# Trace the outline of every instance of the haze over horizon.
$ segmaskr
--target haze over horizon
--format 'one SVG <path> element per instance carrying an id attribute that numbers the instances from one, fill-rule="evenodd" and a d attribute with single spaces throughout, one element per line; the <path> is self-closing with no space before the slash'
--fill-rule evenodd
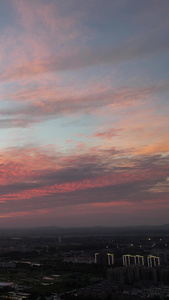
<path id="1" fill-rule="evenodd" d="M 116 0 L 112 1 L 106 0 L 6 0 L 0 2 L 0 31 L 1 35 L 0 56 L 1 67 L 0 74 L 0 222 L 0 228 L 12 227 L 55 226 L 63 227 L 153 225 L 167 224 L 169 219 L 169 83 L 169 18 L 169 2 L 156 0 Z"/>

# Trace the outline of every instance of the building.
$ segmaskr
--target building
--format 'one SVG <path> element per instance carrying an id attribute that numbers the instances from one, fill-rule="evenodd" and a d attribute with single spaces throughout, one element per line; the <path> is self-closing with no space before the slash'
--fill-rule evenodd
<path id="1" fill-rule="evenodd" d="M 97 264 L 104 265 L 108 265 L 110 266 L 114 264 L 114 254 L 103 251 L 96 253 L 95 254 L 95 263 Z"/>
<path id="2" fill-rule="evenodd" d="M 123 265 L 126 266 L 135 265 L 144 266 L 144 256 L 139 255 L 135 255 L 125 254 L 127 255 L 123 255 Z"/>
<path id="3" fill-rule="evenodd" d="M 159 256 L 149 255 L 147 258 L 147 263 L 148 267 L 153 267 L 160 266 L 160 257 Z"/>

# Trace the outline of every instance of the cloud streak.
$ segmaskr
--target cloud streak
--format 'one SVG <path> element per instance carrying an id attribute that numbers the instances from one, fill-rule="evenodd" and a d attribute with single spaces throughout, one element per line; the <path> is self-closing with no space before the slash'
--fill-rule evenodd
<path id="1" fill-rule="evenodd" d="M 43 200 L 45 205 L 55 207 L 69 204 L 70 205 L 88 203 L 97 202 L 102 204 L 104 194 L 104 203 L 112 201 L 121 201 L 124 199 L 128 201 L 136 201 L 152 200 L 154 197 L 154 191 L 151 192 L 152 189 L 162 185 L 164 181 L 168 180 L 169 172 L 169 157 L 162 158 L 161 155 L 149 156 L 142 158 L 137 157 L 128 160 L 126 157 L 117 159 L 117 154 L 115 151 L 113 157 L 111 151 L 104 151 L 89 155 L 63 157 L 59 160 L 59 156 L 54 157 L 48 154 L 47 159 L 47 163 L 42 166 L 40 157 L 41 155 L 39 152 L 39 162 L 36 161 L 36 169 L 34 163 L 36 159 L 37 151 L 33 152 L 28 150 L 19 157 L 20 162 L 11 164 L 11 160 L 7 159 L 1 166 L 1 195 L 0 199 L 3 205 L 7 204 L 9 213 L 17 200 L 21 205 L 29 201 L 31 210 L 37 209 L 39 200 L 43 206 Z M 60 161 L 55 170 L 52 166 L 54 161 Z M 168 197 L 165 190 L 160 192 L 164 197 Z M 67 201 L 62 201 L 62 195 L 67 198 Z M 49 169 L 49 161 L 51 161 L 51 169 Z M 23 156 L 27 164 L 23 163 Z M 35 198 L 37 201 L 34 205 Z M 105 161 L 105 153 L 107 158 Z M 9 201 L 12 205 L 8 205 Z M 9 178 L 11 183 L 9 185 Z M 73 196 L 75 200 L 72 201 Z M 12 153 L 8 156 L 11 157 Z"/>
<path id="2" fill-rule="evenodd" d="M 145 41 L 139 42 L 135 39 L 132 46 L 130 41 L 118 48 L 111 48 L 107 49 L 103 48 L 85 49 L 85 51 L 82 49 L 77 53 L 74 54 L 74 51 L 65 55 L 60 55 L 51 57 L 47 57 L 44 59 L 32 61 L 27 64 L 23 65 L 18 68 L 12 68 L 7 69 L 0 73 L 0 82 L 6 81 L 13 80 L 11 81 L 19 80 L 40 74 L 51 72 L 58 72 L 75 70 L 94 66 L 113 63 L 116 64 L 121 63 L 135 59 L 142 59 L 148 55 L 152 55 L 157 54 L 160 52 L 164 52 L 169 50 L 169 44 L 168 40 L 164 39 L 158 40 L 155 37 L 154 41 L 148 38 Z"/>
<path id="3" fill-rule="evenodd" d="M 148 99 L 152 93 L 159 89 L 156 87 L 149 87 L 144 89 L 127 87 L 122 87 L 119 89 L 113 89 L 109 87 L 100 87 L 102 88 L 97 87 L 92 87 L 93 91 L 91 94 L 87 92 L 83 91 L 79 94 L 74 93 L 74 95 L 65 95 L 59 94 L 54 90 L 47 91 L 42 88 L 33 91 L 29 90 L 24 91 L 11 95 L 3 95 L 12 105 L 15 104 L 11 109 L 1 109 L 0 114 L 5 119 L 1 119 L 1 124 L 3 128 L 13 126 L 19 127 L 26 126 L 32 123 L 41 122 L 44 120 L 51 119 L 66 115 L 71 115 L 79 112 L 83 114 L 88 113 L 92 113 L 97 110 L 105 107 L 112 106 L 120 107 L 127 106 L 140 101 Z"/>

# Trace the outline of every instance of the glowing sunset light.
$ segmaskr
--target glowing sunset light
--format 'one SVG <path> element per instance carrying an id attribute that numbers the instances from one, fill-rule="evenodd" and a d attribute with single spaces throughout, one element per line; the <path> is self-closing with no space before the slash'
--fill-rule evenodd
<path id="1" fill-rule="evenodd" d="M 73 0 L 69 1 L 55 0 L 12 0 L 5 0 L 0 3 L 1 16 L 0 21 L 1 40 L 0 57 L 1 68 L 0 73 L 0 202 L 0 227 L 25 226 L 94 226 L 98 225 L 109 226 L 168 223 L 169 213 L 169 110 L 168 99 L 169 87 L 168 83 L 169 75 L 167 66 L 169 59 L 169 22 L 168 18 L 169 2 L 164 0 L 162 5 L 158 0 L 140 1 L 130 1 Z"/>

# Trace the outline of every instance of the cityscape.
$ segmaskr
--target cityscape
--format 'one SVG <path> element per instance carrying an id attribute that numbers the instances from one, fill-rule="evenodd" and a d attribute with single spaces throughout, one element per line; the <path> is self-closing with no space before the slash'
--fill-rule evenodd
<path id="1" fill-rule="evenodd" d="M 0 299 L 23 300 L 21 299 L 36 300 L 86 299 L 169 299 L 169 229 L 167 224 L 165 227 L 140 229 L 133 227 L 129 229 L 123 228 L 84 228 L 80 229 L 74 228 L 43 228 L 25 229 L 1 230 L 0 235 Z"/>

